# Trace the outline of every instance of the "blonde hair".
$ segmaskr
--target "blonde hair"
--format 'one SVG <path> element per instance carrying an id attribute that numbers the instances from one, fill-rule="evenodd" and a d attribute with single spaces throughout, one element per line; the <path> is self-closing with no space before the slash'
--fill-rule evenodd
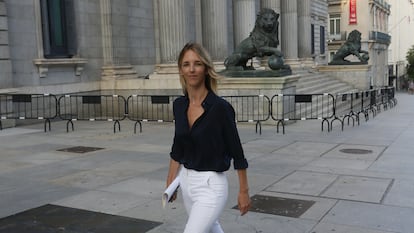
<path id="1" fill-rule="evenodd" d="M 183 59 L 186 52 L 190 50 L 194 52 L 200 57 L 201 61 L 205 66 L 206 68 L 205 85 L 208 90 L 217 93 L 217 87 L 218 79 L 220 78 L 216 71 L 215 71 L 213 63 L 209 54 L 205 48 L 199 44 L 192 42 L 188 42 L 182 49 L 179 55 L 178 60 L 178 69 L 180 70 L 182 65 Z M 183 91 L 184 95 L 187 95 L 187 91 L 186 84 L 184 77 L 180 73 L 180 81 Z"/>

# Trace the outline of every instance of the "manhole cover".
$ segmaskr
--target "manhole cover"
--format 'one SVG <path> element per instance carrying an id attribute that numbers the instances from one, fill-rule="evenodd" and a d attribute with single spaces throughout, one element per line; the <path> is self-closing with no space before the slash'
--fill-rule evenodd
<path id="1" fill-rule="evenodd" d="M 358 149 L 351 148 L 347 149 L 341 149 L 340 152 L 351 154 L 369 154 L 373 152 L 372 150 Z"/>
<path id="2" fill-rule="evenodd" d="M 251 197 L 252 204 L 251 202 L 251 207 L 249 211 L 262 213 L 269 214 L 278 215 L 297 218 L 301 216 L 305 212 L 315 203 L 314 201 L 302 200 L 285 198 L 268 196 L 259 195 L 255 195 Z M 232 209 L 237 209 L 238 207 L 236 206 Z"/>
<path id="3" fill-rule="evenodd" d="M 48 204 L 43 206 L 25 211 L 11 216 L 0 219 L 0 232 L 15 233 L 41 232 L 48 233 L 57 232 L 78 233 L 135 233 L 144 233 L 161 224 L 160 222 L 156 222 L 145 220 L 113 215 L 65 207 Z"/>
<path id="4" fill-rule="evenodd" d="M 67 148 L 56 150 L 59 151 L 75 153 L 84 153 L 91 152 L 103 149 L 105 148 L 92 147 L 76 146 L 74 147 Z"/>

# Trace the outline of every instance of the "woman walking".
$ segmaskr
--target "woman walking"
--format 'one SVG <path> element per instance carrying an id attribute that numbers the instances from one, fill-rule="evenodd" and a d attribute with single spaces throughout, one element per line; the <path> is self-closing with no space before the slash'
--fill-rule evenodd
<path id="1" fill-rule="evenodd" d="M 218 76 L 214 69 L 213 64 L 207 51 L 200 45 L 196 43 L 187 43 L 179 54 L 178 63 L 181 84 L 185 95 L 174 101 L 173 109 L 175 121 L 175 133 L 170 156 L 170 162 L 167 180 L 167 187 L 179 175 L 184 204 L 189 217 L 183 233 L 224 233 L 218 221 L 226 203 L 228 194 L 228 187 L 227 178 L 225 172 L 231 167 L 231 160 L 238 174 L 239 182 L 238 205 L 241 215 L 246 214 L 250 206 L 250 199 L 248 191 L 247 170 L 248 164 L 245 158 L 236 126 L 234 110 L 230 104 L 216 94 Z M 171 201 L 175 199 L 174 195 Z"/>

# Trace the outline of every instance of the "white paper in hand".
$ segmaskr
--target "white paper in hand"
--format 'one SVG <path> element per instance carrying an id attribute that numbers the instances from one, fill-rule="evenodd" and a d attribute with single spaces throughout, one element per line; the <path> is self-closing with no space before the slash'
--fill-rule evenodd
<path id="1" fill-rule="evenodd" d="M 162 196 L 162 205 L 164 209 L 166 204 L 169 201 L 174 193 L 178 188 L 180 183 L 179 178 L 180 177 L 176 177 L 173 181 L 167 188 L 164 192 Z"/>

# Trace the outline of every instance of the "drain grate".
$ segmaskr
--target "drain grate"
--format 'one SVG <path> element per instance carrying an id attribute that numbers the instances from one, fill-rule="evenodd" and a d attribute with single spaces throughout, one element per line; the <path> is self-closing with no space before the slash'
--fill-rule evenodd
<path id="1" fill-rule="evenodd" d="M 157 222 L 107 214 L 72 208 L 48 204 L 43 206 L 25 211 L 11 216 L 0 219 L 0 233 L 31 233 L 35 232 L 52 233 L 60 232 L 71 233 L 144 233 L 162 224 L 161 222 Z"/>
<path id="2" fill-rule="evenodd" d="M 100 150 L 105 148 L 91 147 L 80 146 L 76 146 L 74 147 L 67 148 L 56 150 L 59 151 L 65 152 L 78 153 L 86 153 L 95 151 Z"/>
<path id="3" fill-rule="evenodd" d="M 302 200 L 285 198 L 269 196 L 259 195 L 255 195 L 251 197 L 251 202 L 252 200 L 250 211 L 255 212 L 276 215 L 291 217 L 297 218 L 301 216 L 305 212 L 315 203 L 314 201 Z M 237 209 L 238 207 L 236 206 L 232 209 Z"/>
<path id="4" fill-rule="evenodd" d="M 340 152 L 351 154 L 369 154 L 374 152 L 372 150 L 360 149 L 350 148 L 346 148 L 348 149 L 341 149 Z"/>

